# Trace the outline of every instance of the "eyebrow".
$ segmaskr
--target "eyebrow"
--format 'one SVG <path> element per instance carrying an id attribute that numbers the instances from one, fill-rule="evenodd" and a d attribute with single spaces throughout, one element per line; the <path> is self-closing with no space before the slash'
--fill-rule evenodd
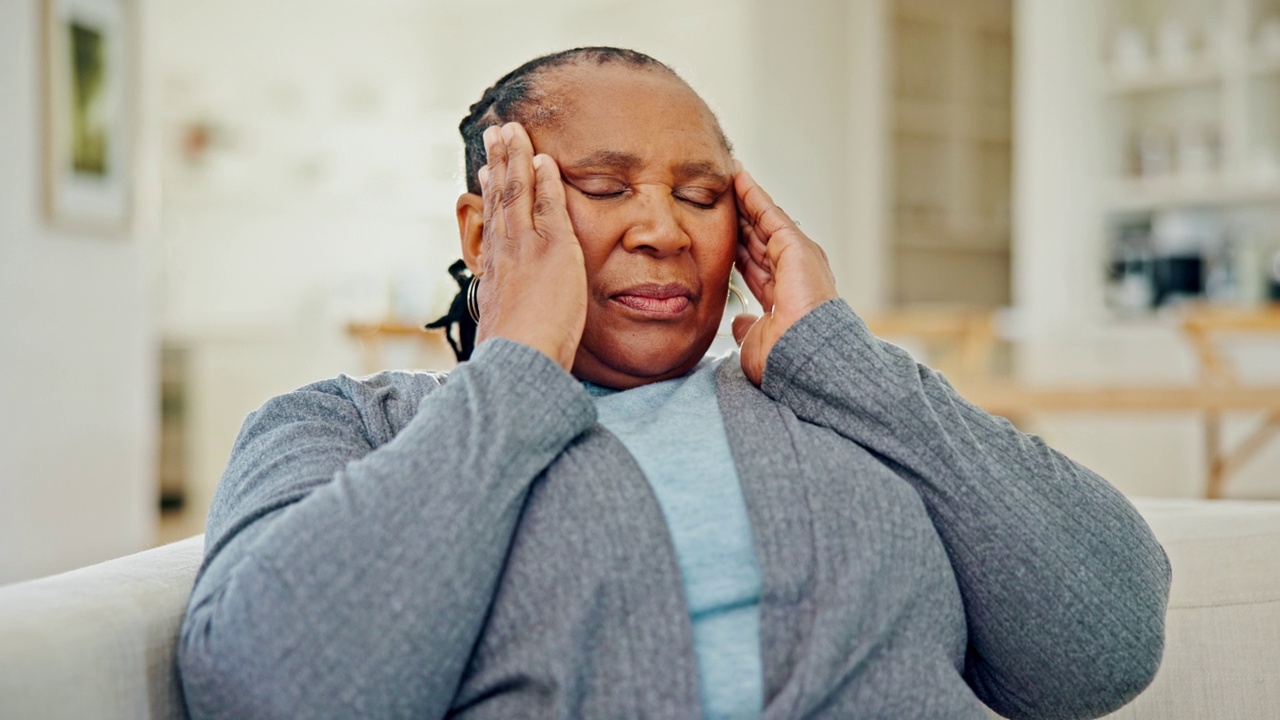
<path id="1" fill-rule="evenodd" d="M 639 168 L 644 164 L 639 156 L 625 152 L 610 150 L 601 150 L 592 153 L 569 164 L 568 169 L 579 171 L 595 169 L 632 170 Z M 676 174 L 682 177 L 701 177 L 727 183 L 730 179 L 716 162 L 705 161 L 690 161 L 676 166 Z"/>
<path id="2" fill-rule="evenodd" d="M 601 150 L 592 153 L 568 165 L 570 169 L 580 170 L 602 168 L 625 170 L 635 169 L 643 164 L 638 156 L 624 152 L 608 150 Z"/>
<path id="3" fill-rule="evenodd" d="M 709 161 L 692 161 L 679 165 L 677 168 L 678 174 L 684 177 L 701 177 L 723 182 L 728 182 L 730 178 L 717 163 Z"/>

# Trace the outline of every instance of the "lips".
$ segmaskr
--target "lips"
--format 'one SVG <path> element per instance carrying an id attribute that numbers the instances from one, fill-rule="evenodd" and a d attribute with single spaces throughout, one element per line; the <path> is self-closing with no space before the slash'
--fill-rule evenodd
<path id="1" fill-rule="evenodd" d="M 634 286 L 613 294 L 611 300 L 641 315 L 656 318 L 671 318 L 679 315 L 691 307 L 692 291 L 685 286 L 677 283 L 667 284 L 645 284 Z"/>

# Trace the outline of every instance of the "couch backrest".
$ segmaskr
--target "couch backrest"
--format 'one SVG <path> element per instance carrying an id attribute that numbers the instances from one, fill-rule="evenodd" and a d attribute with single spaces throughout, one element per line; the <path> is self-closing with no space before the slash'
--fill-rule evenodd
<path id="1" fill-rule="evenodd" d="M 203 535 L 53 577 L 0 587 L 0 719 L 21 718 L 186 719 L 175 667 L 175 641 L 203 550 Z"/>
<path id="2" fill-rule="evenodd" d="M 0 720 L 36 718 L 97 719 L 186 719 L 174 662 L 176 638 L 203 548 L 203 535 L 177 543 L 50 578 L 0 588 Z M 1169 609 L 1165 658 L 1153 685 L 1134 702 L 1109 718 L 1132 720 L 1214 719 L 1280 717 L 1280 588 L 1280 504 L 1219 501 L 1141 500 L 1135 502 L 1169 553 L 1174 575 Z"/>

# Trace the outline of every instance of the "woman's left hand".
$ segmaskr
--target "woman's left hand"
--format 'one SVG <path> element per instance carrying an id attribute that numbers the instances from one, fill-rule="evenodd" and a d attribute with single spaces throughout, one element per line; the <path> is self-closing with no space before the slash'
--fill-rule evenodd
<path id="1" fill-rule="evenodd" d="M 798 320 L 816 307 L 838 296 L 827 256 L 820 246 L 804 234 L 797 225 L 772 199 L 739 164 L 734 182 L 739 216 L 740 234 L 736 266 L 750 290 L 766 311 L 762 318 L 746 314 L 738 315 L 733 322 L 733 334 L 741 349 L 741 362 L 745 374 L 757 387 L 761 384 L 768 355 L 779 338 Z"/>

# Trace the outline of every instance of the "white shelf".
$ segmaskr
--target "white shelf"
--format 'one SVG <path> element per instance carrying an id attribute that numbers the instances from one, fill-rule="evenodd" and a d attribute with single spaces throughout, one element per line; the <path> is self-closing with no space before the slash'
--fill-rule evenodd
<path id="1" fill-rule="evenodd" d="M 1177 72 L 1156 68 L 1139 75 L 1128 75 L 1116 72 L 1108 67 L 1102 67 L 1099 84 L 1103 95 L 1119 97 L 1162 91 L 1178 90 L 1220 83 L 1235 77 L 1280 74 L 1280 56 L 1268 54 L 1256 53 L 1247 60 L 1239 62 L 1228 68 L 1206 61 L 1196 62 Z"/>
<path id="2" fill-rule="evenodd" d="M 902 250 L 956 253 L 1005 254 L 1010 253 L 1010 246 L 1006 243 L 969 241 L 921 236 L 900 236 L 896 246 Z"/>
<path id="3" fill-rule="evenodd" d="M 1105 50 L 1124 31 L 1140 33 L 1146 39 L 1149 62 L 1146 72 L 1124 74 L 1118 66 L 1104 60 L 1099 68 L 1097 94 L 1104 107 L 1103 167 L 1112 168 L 1101 187 L 1102 206 L 1106 212 L 1148 212 L 1174 208 L 1195 207 L 1228 211 L 1254 205 L 1280 205 L 1280 177 L 1264 171 L 1277 162 L 1266 157 L 1280 145 L 1280 126 L 1275 126 L 1278 94 L 1270 78 L 1280 79 L 1280 56 L 1253 44 L 1260 0 L 1094 0 L 1104 22 L 1100 40 Z M 1193 38 L 1214 34 L 1216 52 L 1204 51 L 1192 41 L 1187 62 L 1176 69 L 1161 61 L 1160 40 L 1169 23 L 1182 24 L 1183 33 Z M 1124 176 L 1122 171 L 1145 151 L 1152 162 L 1159 153 L 1174 170 L 1167 176 Z M 1194 167 L 1217 169 L 1201 173 L 1181 173 Z M 1181 157 L 1192 146 L 1200 153 Z M 1270 0 L 1266 13 L 1274 12 L 1276 3 Z"/>
<path id="4" fill-rule="evenodd" d="M 1267 203 L 1280 203 L 1280 179 L 1266 181 L 1216 176 L 1208 176 L 1203 178 L 1185 178 L 1179 177 L 1112 180 L 1107 187 L 1108 208 L 1115 212 L 1135 212 L 1195 206 L 1232 206 Z"/>
<path id="5" fill-rule="evenodd" d="M 1215 64 L 1205 61 L 1200 61 L 1189 65 L 1183 70 L 1172 72 L 1158 68 L 1139 75 L 1130 75 L 1118 74 L 1107 68 L 1103 69 L 1101 84 L 1104 94 L 1117 96 L 1166 90 L 1174 90 L 1220 82 L 1223 80 L 1223 70 Z"/>

